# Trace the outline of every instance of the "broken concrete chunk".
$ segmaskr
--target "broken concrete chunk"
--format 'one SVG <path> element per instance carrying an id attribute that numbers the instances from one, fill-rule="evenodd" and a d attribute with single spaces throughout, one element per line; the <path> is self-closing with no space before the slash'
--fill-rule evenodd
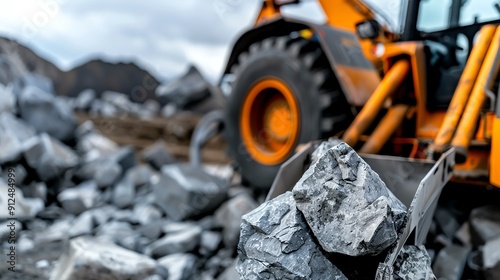
<path id="1" fill-rule="evenodd" d="M 73 220 L 71 217 L 66 217 L 59 220 L 41 232 L 38 232 L 35 236 L 35 243 L 38 244 L 54 242 L 68 240 L 69 238 L 68 233 L 71 227 Z"/>
<path id="2" fill-rule="evenodd" d="M 325 251 L 333 253 L 340 253 L 352 256 L 376 255 L 382 252 L 395 242 L 402 227 L 406 213 L 406 207 L 392 193 L 380 178 L 357 153 L 344 142 L 327 151 L 316 163 L 311 165 L 293 189 L 293 194 L 298 208 L 303 214 L 309 226 Z"/>
<path id="3" fill-rule="evenodd" d="M 138 203 L 140 204 L 135 204 L 133 210 L 133 215 L 131 219 L 133 221 L 139 224 L 144 225 L 160 220 L 162 216 L 162 212 L 155 206 L 148 203 Z"/>
<path id="4" fill-rule="evenodd" d="M 70 108 L 66 107 L 54 96 L 34 86 L 28 86 L 24 88 L 19 97 L 19 105 L 21 117 L 28 123 L 34 127 L 39 133 L 47 133 L 58 140 L 65 141 L 70 140 L 73 138 L 76 125 L 76 121 Z"/>
<path id="5" fill-rule="evenodd" d="M 122 174 L 122 169 L 120 165 L 111 159 L 107 158 L 103 158 L 88 162 L 79 167 L 75 172 L 75 176 L 83 180 L 95 180 L 100 188 L 106 187 L 112 185 L 118 181 Z"/>
<path id="6" fill-rule="evenodd" d="M 76 187 L 67 189 L 61 192 L 58 196 L 58 200 L 61 204 L 67 213 L 78 215 L 93 207 L 97 198 L 98 194 L 97 189 L 97 185 L 95 181 L 88 181 L 81 184 Z"/>
<path id="7" fill-rule="evenodd" d="M 73 280 L 96 279 L 119 279 L 142 280 L 147 277 L 156 274 L 156 262 L 148 257 L 120 247 L 112 243 L 88 237 L 81 237 L 73 239 L 69 242 L 69 250 L 64 254 L 60 258 L 57 266 L 51 275 L 50 280 Z"/>
<path id="8" fill-rule="evenodd" d="M 41 136 L 30 139 L 26 144 L 24 156 L 28 164 L 31 168 L 35 169 L 39 177 L 44 181 L 48 181 L 59 177 L 68 170 L 75 167 L 79 163 L 79 159 L 75 152 L 74 152 L 66 145 L 46 134 L 41 134 Z"/>
<path id="9" fill-rule="evenodd" d="M 174 254 L 162 258 L 158 260 L 158 265 L 165 271 L 162 276 L 170 280 L 189 280 L 196 275 L 196 264 L 197 260 L 195 255 L 190 254 Z"/>
<path id="10" fill-rule="evenodd" d="M 229 248 L 235 248 L 238 243 L 240 230 L 241 220 L 242 216 L 248 213 L 257 207 L 258 205 L 253 198 L 246 194 L 242 194 L 233 198 L 224 204 L 217 210 L 215 215 L 216 219 L 217 225 L 223 228 L 223 237 L 224 245 Z"/>
<path id="11" fill-rule="evenodd" d="M 227 195 L 228 183 L 209 175 L 199 168 L 184 164 L 180 165 L 167 165 L 162 168 L 162 173 L 159 180 L 153 183 L 153 188 L 156 199 L 156 204 L 164 210 L 167 215 L 173 219 L 178 221 L 193 217 L 213 210 L 219 206 L 223 202 Z"/>
<path id="12" fill-rule="evenodd" d="M 168 151 L 165 142 L 162 140 L 158 140 L 157 142 L 142 151 L 141 154 L 142 159 L 150 165 L 157 170 L 161 170 L 164 165 L 172 164 L 176 162 L 176 160 Z"/>
<path id="13" fill-rule="evenodd" d="M 439 253 L 434 263 L 433 267 L 433 271 L 437 279 L 458 280 L 462 279 L 462 277 L 470 250 L 470 248 L 457 245 L 452 245 L 442 249 Z"/>
<path id="14" fill-rule="evenodd" d="M 149 245 L 146 249 L 146 254 L 155 258 L 160 258 L 171 254 L 180 253 L 186 253 L 191 251 L 195 249 L 198 245 L 200 241 L 202 229 L 196 225 L 186 230 L 168 235 L 156 241 Z"/>
<path id="15" fill-rule="evenodd" d="M 9 185 L 0 179 L 0 209 L 6 209 L 1 211 L 0 212 L 0 219 L 16 218 L 17 219 L 26 219 L 34 217 L 42 210 L 44 209 L 45 205 L 44 201 L 38 198 L 25 198 L 22 191 L 18 188 L 15 188 L 15 209 L 12 213 L 8 210 L 9 208 L 9 199 L 13 199 L 9 195 Z M 10 201 L 11 206 L 13 201 Z"/>
<path id="16" fill-rule="evenodd" d="M 78 137 L 77 148 L 78 152 L 83 155 L 86 162 L 109 156 L 116 152 L 120 149 L 117 144 L 109 139 L 98 132 L 93 128 L 93 125 L 89 120 L 78 127 L 77 134 L 82 134 Z M 85 129 L 89 129 L 88 126 L 91 126 L 91 131 L 85 133 Z"/>
<path id="17" fill-rule="evenodd" d="M 396 260 L 394 264 L 394 272 L 393 276 L 395 280 L 413 280 L 417 279 L 428 280 L 435 280 L 436 278 L 432 271 L 431 266 L 431 259 L 426 250 L 424 246 L 416 246 L 408 245 L 403 247 Z"/>
<path id="18" fill-rule="evenodd" d="M 470 217 L 470 228 L 473 245 L 478 246 L 485 244 L 488 241 L 500 236 L 500 206 L 492 205 L 477 208 L 472 211 Z"/>
<path id="19" fill-rule="evenodd" d="M 130 146 L 128 146 L 120 149 L 116 152 L 110 156 L 111 159 L 120 165 L 123 171 L 124 172 L 125 172 L 136 165 L 136 161 L 134 148 Z"/>
<path id="20" fill-rule="evenodd" d="M 486 280 L 495 280 L 500 279 L 500 236 L 495 239 L 489 240 L 484 246 L 482 250 L 483 254 L 484 276 Z"/>
<path id="21" fill-rule="evenodd" d="M 318 161 L 322 156 L 332 148 L 341 143 L 341 141 L 336 139 L 332 139 L 334 140 L 330 140 L 322 142 L 313 152 L 311 155 L 311 162 L 314 163 Z"/>
<path id="22" fill-rule="evenodd" d="M 307 230 L 307 225 L 302 215 L 296 208 L 296 204 L 291 193 L 287 192 L 273 200 L 267 202 L 243 217 L 240 239 L 238 246 L 238 253 L 239 261 L 236 268 L 242 279 L 333 279 L 347 279 L 340 270 L 331 263 L 322 253 Z"/>

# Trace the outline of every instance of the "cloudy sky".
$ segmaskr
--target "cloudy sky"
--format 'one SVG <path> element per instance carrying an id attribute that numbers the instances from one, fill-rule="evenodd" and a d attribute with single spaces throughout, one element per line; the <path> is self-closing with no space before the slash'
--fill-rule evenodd
<path id="1" fill-rule="evenodd" d="M 207 78 L 213 81 L 218 79 L 225 63 L 231 47 L 238 34 L 252 25 L 260 6 L 261 0 L 126 0 L 22 0 L 0 0 L 0 35 L 15 39 L 26 45 L 61 68 L 67 70 L 94 58 L 103 58 L 108 61 L 133 61 L 156 74 L 160 78 L 171 78 L 182 74 L 190 63 L 196 64 Z"/>

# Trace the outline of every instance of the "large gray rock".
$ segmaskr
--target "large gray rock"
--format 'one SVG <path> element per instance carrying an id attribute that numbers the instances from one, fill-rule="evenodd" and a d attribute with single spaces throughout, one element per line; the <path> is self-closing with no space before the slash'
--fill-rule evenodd
<path id="1" fill-rule="evenodd" d="M 158 266 L 163 270 L 162 275 L 169 280 L 188 280 L 193 279 L 192 277 L 196 275 L 196 264 L 197 260 L 195 256 L 190 254 L 174 254 L 162 258 L 158 260 Z"/>
<path id="2" fill-rule="evenodd" d="M 81 214 L 74 220 L 68 233 L 69 237 L 72 238 L 84 235 L 91 235 L 93 231 L 95 224 L 94 218 L 92 212 L 87 211 Z"/>
<path id="3" fill-rule="evenodd" d="M 201 169 L 186 164 L 180 165 L 167 165 L 162 168 L 162 173 L 158 181 L 153 183 L 153 187 L 156 198 L 156 204 L 163 209 L 168 216 L 177 221 L 182 220 L 199 215 L 213 210 L 219 206 L 223 202 L 227 195 L 228 183 L 209 175 Z"/>
<path id="4" fill-rule="evenodd" d="M 76 169 L 75 176 L 82 180 L 95 180 L 100 188 L 111 186 L 117 182 L 121 177 L 123 173 L 122 168 L 119 164 L 112 159 L 108 158 L 101 158 L 85 163 Z"/>
<path id="5" fill-rule="evenodd" d="M 75 152 L 74 152 L 66 145 L 44 133 L 39 136 L 32 138 L 26 142 L 24 153 L 24 156 L 29 166 L 36 170 L 37 175 L 44 181 L 48 181 L 52 179 L 59 178 L 65 172 L 70 169 L 75 167 L 79 163 L 79 159 Z"/>
<path id="6" fill-rule="evenodd" d="M 193 226 L 186 230 L 168 235 L 156 241 L 149 245 L 146 249 L 146 254 L 155 258 L 159 258 L 163 257 L 167 255 L 178 253 L 186 253 L 191 251 L 195 249 L 198 245 L 200 241 L 202 230 L 199 226 Z"/>
<path id="7" fill-rule="evenodd" d="M 397 240 L 398 234 L 403 224 L 406 213 L 406 207 L 393 195 L 380 178 L 363 159 L 358 156 L 355 151 L 346 144 L 342 143 L 329 150 L 313 164 L 308 169 L 293 189 L 294 198 L 297 203 L 297 208 L 303 213 L 307 223 L 325 251 L 335 253 L 340 253 L 352 256 L 377 255 L 389 247 Z"/>
<path id="8" fill-rule="evenodd" d="M 272 200 L 267 202 L 243 217 L 240 240 L 238 246 L 238 254 L 239 260 L 236 268 L 240 274 L 241 279 L 323 279 L 347 279 L 340 270 L 336 267 L 323 255 L 310 234 L 303 216 L 296 208 L 292 193 L 288 192 Z"/>
<path id="9" fill-rule="evenodd" d="M 132 181 L 126 177 L 121 180 L 114 186 L 112 200 L 114 205 L 115 205 L 120 208 L 125 208 L 131 206 L 134 200 L 136 192 L 135 191 L 135 187 Z"/>
<path id="10" fill-rule="evenodd" d="M 78 215 L 93 207 L 95 204 L 98 194 L 97 189 L 97 185 L 95 181 L 87 181 L 73 188 L 69 188 L 61 192 L 58 196 L 58 200 L 61 204 L 67 213 Z"/>
<path id="11" fill-rule="evenodd" d="M 436 279 L 432 271 L 431 266 L 431 259 L 426 250 L 424 246 L 414 246 L 408 245 L 403 247 L 396 260 L 394 266 L 394 271 L 393 276 L 395 280 L 413 280 L 417 279 L 428 280 L 432 280 Z"/>
<path id="12" fill-rule="evenodd" d="M 4 164 L 9 162 L 13 162 L 19 160 L 22 154 L 24 148 L 23 145 L 27 140 L 35 136 L 36 134 L 35 130 L 27 124 L 22 120 L 17 118 L 13 115 L 9 113 L 0 113 L 0 164 Z"/>
<path id="13" fill-rule="evenodd" d="M 50 279 L 53 280 L 83 280 L 94 279 L 141 280 L 156 273 L 156 262 L 148 257 L 120 247 L 112 243 L 87 237 L 79 237 L 70 241 L 68 250 L 60 257 L 57 267 L 52 273 Z"/>
<path id="14" fill-rule="evenodd" d="M 485 280 L 493 280 L 500 279 L 500 235 L 496 239 L 492 239 L 487 242 L 484 246 L 482 250 L 483 254 L 484 276 Z"/>
<path id="15" fill-rule="evenodd" d="M 21 93 L 18 100 L 21 116 L 25 121 L 31 125 L 40 133 L 46 133 L 59 140 L 65 141 L 73 138 L 76 125 L 76 121 L 70 108 L 64 106 L 62 102 L 52 95 L 34 86 L 27 86 Z"/>
<path id="16" fill-rule="evenodd" d="M 64 241 L 70 239 L 68 234 L 72 226 L 73 219 L 70 217 L 64 217 L 51 225 L 42 231 L 37 233 L 34 240 L 36 244 L 44 244 L 52 242 Z"/>
<path id="17" fill-rule="evenodd" d="M 470 229 L 472 241 L 475 246 L 479 246 L 484 244 L 488 241 L 500 236 L 500 206 L 492 205 L 477 208 L 472 211 L 470 217 Z"/>
<path id="18" fill-rule="evenodd" d="M 225 203 L 215 213 L 217 225 L 223 228 L 223 237 L 224 245 L 229 248 L 235 248 L 238 243 L 242 216 L 248 213 L 254 209 L 258 207 L 258 205 L 252 197 L 246 194 L 242 194 L 233 198 Z"/>

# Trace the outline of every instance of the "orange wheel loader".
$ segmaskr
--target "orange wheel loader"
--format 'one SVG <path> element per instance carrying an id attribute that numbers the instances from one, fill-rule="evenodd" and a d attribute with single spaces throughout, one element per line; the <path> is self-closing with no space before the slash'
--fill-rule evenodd
<path id="1" fill-rule="evenodd" d="M 363 155 L 398 157 L 406 162 L 434 162 L 453 149 L 455 166 L 451 167 L 454 181 L 500 187 L 500 95 L 499 90 L 500 48 L 500 0 L 317 0 L 324 15 L 324 22 L 286 17 L 284 11 L 310 1 L 265 0 L 253 28 L 239 37 L 232 50 L 221 81 L 221 88 L 228 94 L 225 115 L 225 132 L 231 154 L 240 168 L 243 180 L 254 187 L 270 188 L 281 165 L 292 157 L 300 144 L 335 136 L 343 140 Z"/>

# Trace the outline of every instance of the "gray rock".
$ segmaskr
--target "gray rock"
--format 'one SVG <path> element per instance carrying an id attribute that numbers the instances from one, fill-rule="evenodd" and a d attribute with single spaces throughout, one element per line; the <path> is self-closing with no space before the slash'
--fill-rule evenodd
<path id="1" fill-rule="evenodd" d="M 162 224 L 162 229 L 163 233 L 168 234 L 166 235 L 170 234 L 182 232 L 190 229 L 198 225 L 193 222 L 177 222 L 167 221 L 163 226 Z"/>
<path id="2" fill-rule="evenodd" d="M 176 163 L 176 159 L 168 152 L 165 142 L 163 140 L 159 140 L 154 144 L 148 147 L 141 152 L 141 156 L 144 161 L 157 170 L 159 170 L 165 165 Z"/>
<path id="3" fill-rule="evenodd" d="M 203 255 L 209 255 L 215 252 L 219 246 L 222 240 L 222 236 L 220 233 L 212 231 L 205 231 L 201 234 L 200 245 L 200 253 Z"/>
<path id="4" fill-rule="evenodd" d="M 444 207 L 438 206 L 433 217 L 436 222 L 443 233 L 446 237 L 447 238 L 451 240 L 456 232 L 460 228 L 460 224 L 457 220 L 456 216 L 453 214 L 451 210 Z"/>
<path id="5" fill-rule="evenodd" d="M 19 236 L 19 232 L 23 229 L 22 225 L 19 221 L 15 220 L 8 220 L 10 221 L 1 222 L 0 225 L 0 244 L 5 241 L 12 239 L 16 240 L 15 239 Z"/>
<path id="6" fill-rule="evenodd" d="M 162 215 L 161 211 L 155 206 L 147 203 L 140 203 L 134 205 L 133 212 L 132 221 L 133 221 L 139 224 L 144 225 L 157 221 L 161 219 Z"/>
<path id="7" fill-rule="evenodd" d="M 33 251 L 35 248 L 35 242 L 29 237 L 25 234 L 21 234 L 19 238 L 17 239 L 16 244 L 17 245 L 16 248 L 18 252 L 22 254 L 28 252 Z"/>
<path id="8" fill-rule="evenodd" d="M 11 162 L 18 161 L 20 158 L 24 149 L 24 143 L 29 139 L 35 136 L 36 134 L 35 130 L 23 121 L 17 118 L 13 115 L 9 113 L 0 113 L 0 164 L 3 164 Z"/>
<path id="9" fill-rule="evenodd" d="M 223 237 L 224 245 L 229 248 L 236 248 L 239 239 L 240 227 L 242 219 L 242 216 L 248 213 L 259 206 L 257 204 L 252 197 L 246 194 L 242 194 L 235 197 L 225 203 L 217 210 L 215 215 L 216 219 L 217 225 L 223 228 Z"/>
<path id="10" fill-rule="evenodd" d="M 485 280 L 495 280 L 500 279 L 500 235 L 495 239 L 491 239 L 486 243 L 482 249 L 483 256 L 484 276 Z"/>
<path id="11" fill-rule="evenodd" d="M 86 162 L 88 162 L 105 157 L 109 156 L 115 153 L 119 150 L 119 146 L 117 144 L 94 129 L 92 121 L 87 121 L 79 126 L 77 129 L 77 136 L 78 140 L 77 145 L 77 149 L 80 154 L 82 154 Z"/>
<path id="12" fill-rule="evenodd" d="M 118 163 L 111 159 L 107 158 L 102 158 L 104 159 L 99 159 L 88 162 L 79 167 L 75 172 L 75 176 L 83 180 L 95 180 L 100 188 L 111 186 L 119 180 L 122 175 L 122 167 Z"/>
<path id="13" fill-rule="evenodd" d="M 36 198 L 25 198 L 21 189 L 15 187 L 15 207 L 14 216 L 10 216 L 9 205 L 9 199 L 13 199 L 9 195 L 9 185 L 2 180 L 0 180 L 0 209 L 5 209 L 5 210 L 0 211 L 0 219 L 16 218 L 19 219 L 28 219 L 36 216 L 45 206 L 45 204 L 43 200 Z"/>
<path id="14" fill-rule="evenodd" d="M 309 233 L 306 223 L 302 215 L 296 208 L 292 193 L 288 192 L 273 200 L 266 202 L 256 209 L 243 217 L 238 253 L 239 260 L 236 268 L 242 279 L 347 279 L 340 270 L 331 263 L 322 253 Z"/>
<path id="15" fill-rule="evenodd" d="M 133 229 L 129 223 L 123 222 L 112 221 L 101 225 L 96 229 L 96 236 L 100 237 L 100 238 L 114 242 L 118 244 L 119 242 L 123 240 L 127 237 L 136 235 Z"/>
<path id="16" fill-rule="evenodd" d="M 160 221 L 156 221 L 145 225 L 143 225 L 139 228 L 139 232 L 145 237 L 149 238 L 151 240 L 155 240 L 161 235 L 162 231 L 162 224 Z"/>
<path id="17" fill-rule="evenodd" d="M 218 280 L 232 280 L 239 279 L 239 274 L 237 270 L 236 271 L 237 260 L 235 260 L 233 264 L 226 268 L 223 272 L 217 279 Z"/>
<path id="18" fill-rule="evenodd" d="M 88 212 L 92 213 L 96 226 L 101 226 L 109 221 L 118 210 L 115 206 L 111 205 L 107 205 L 102 207 L 89 210 Z"/>
<path id="19" fill-rule="evenodd" d="M 180 253 L 186 253 L 191 251 L 195 249 L 198 245 L 200 241 L 202 230 L 199 226 L 194 226 L 189 229 L 179 232 L 168 235 L 156 241 L 149 245 L 146 249 L 146 254 L 155 258 L 160 258 L 171 254 Z"/>
<path id="20" fill-rule="evenodd" d="M 425 280 L 436 279 L 432 271 L 431 266 L 431 259 L 426 250 L 424 246 L 414 246 L 408 245 L 403 247 L 396 260 L 394 266 L 394 272 L 393 276 L 395 280 L 410 280 L 421 279 Z"/>
<path id="21" fill-rule="evenodd" d="M 85 111 L 89 110 L 94 99 L 95 101 L 96 97 L 96 93 L 95 90 L 91 89 L 86 89 L 79 93 L 75 100 L 75 108 L 76 110 Z"/>
<path id="22" fill-rule="evenodd" d="M 0 83 L 0 114 L 5 112 L 14 114 L 17 112 L 16 101 L 16 96 L 14 93 L 14 85 L 10 84 L 6 86 Z"/>
<path id="23" fill-rule="evenodd" d="M 97 185 L 95 181 L 88 181 L 81 184 L 76 187 L 67 189 L 63 191 L 57 196 L 58 200 L 61 204 L 67 213 L 78 215 L 93 207 L 97 198 L 98 194 L 97 189 Z"/>
<path id="24" fill-rule="evenodd" d="M 132 181 L 126 177 L 125 177 L 114 186 L 112 200 L 114 205 L 115 205 L 120 208 L 125 208 L 131 206 L 136 194 L 135 189 L 135 187 Z"/>
<path id="25" fill-rule="evenodd" d="M 52 95 L 53 95 L 54 91 L 54 86 L 52 80 L 47 77 L 31 72 L 32 73 L 27 73 L 22 76 L 21 81 L 25 88 L 30 87 L 34 87 Z"/>
<path id="26" fill-rule="evenodd" d="M 196 275 L 196 266 L 197 260 L 195 256 L 190 254 L 174 254 L 162 258 L 158 260 L 158 265 L 166 271 L 167 275 L 161 275 L 170 280 L 189 280 Z"/>
<path id="27" fill-rule="evenodd" d="M 324 156 L 326 152 L 327 152 L 332 148 L 341 143 L 341 141 L 336 139 L 332 139 L 334 140 L 330 140 L 322 142 L 313 152 L 311 155 L 311 162 L 313 163 L 317 162 L 320 158 Z"/>
<path id="28" fill-rule="evenodd" d="M 24 154 L 25 159 L 30 167 L 36 170 L 37 175 L 44 181 L 48 181 L 52 179 L 59 178 L 68 170 L 75 167 L 79 163 L 79 159 L 75 152 L 74 152 L 67 146 L 46 134 L 39 135 L 41 136 L 30 139 L 26 144 Z"/>
<path id="29" fill-rule="evenodd" d="M 479 246 L 484 244 L 488 241 L 500 236 L 500 206 L 492 205 L 477 208 L 472 211 L 470 215 L 470 229 L 471 233 L 472 241 L 475 246 Z"/>
<path id="30" fill-rule="evenodd" d="M 64 241 L 70 239 L 68 234 L 72 224 L 73 220 L 70 216 L 59 220 L 53 224 L 43 231 L 36 234 L 34 240 L 36 244 L 40 244 L 60 241 Z"/>
<path id="31" fill-rule="evenodd" d="M 38 88 L 31 86 L 26 86 L 19 97 L 19 105 L 21 117 L 28 123 L 34 127 L 39 133 L 46 133 L 59 140 L 65 141 L 73 138 L 76 126 L 76 121 L 70 108 L 66 107 L 54 96 Z"/>
<path id="32" fill-rule="evenodd" d="M 87 211 L 81 214 L 74 220 L 72 225 L 68 233 L 70 238 L 72 238 L 84 235 L 91 235 L 93 231 L 95 224 L 94 217 L 92 213 Z"/>
<path id="33" fill-rule="evenodd" d="M 464 247 L 457 245 L 452 245 L 442 249 L 437 256 L 432 268 L 435 275 L 437 279 L 448 280 L 461 280 L 467 260 L 470 250 L 470 248 Z"/>
<path id="34" fill-rule="evenodd" d="M 465 222 L 454 235 L 456 239 L 460 241 L 463 244 L 461 245 L 470 246 L 472 245 L 471 241 L 470 226 L 469 222 Z"/>
<path id="35" fill-rule="evenodd" d="M 154 274 L 156 275 L 149 276 L 143 279 L 144 280 L 164 280 L 167 279 L 162 276 L 158 274 Z"/>
<path id="36" fill-rule="evenodd" d="M 142 164 L 133 167 L 126 172 L 125 176 L 126 178 L 131 181 L 134 186 L 136 187 L 149 184 L 151 182 L 151 178 L 153 175 L 153 170 L 147 165 Z"/>
<path id="37" fill-rule="evenodd" d="M 173 219 L 178 221 L 193 217 L 213 210 L 219 206 L 223 202 L 227 195 L 228 183 L 209 175 L 199 168 L 188 165 L 167 165 L 162 168 L 162 173 L 158 182 L 153 182 L 153 188 L 156 199 L 156 204 L 163 209 L 166 214 Z"/>
<path id="38" fill-rule="evenodd" d="M 47 185 L 43 182 L 34 182 L 28 186 L 23 186 L 22 189 L 26 197 L 31 198 L 38 198 L 44 201 L 45 202 L 47 202 L 47 191 L 48 193 Z M 17 175 L 16 177 L 16 182 L 17 180 Z"/>
<path id="39" fill-rule="evenodd" d="M 389 247 L 397 240 L 398 234 L 404 223 L 407 208 L 390 191 L 376 173 L 347 144 L 342 143 L 329 150 L 315 163 L 306 171 L 292 191 L 298 208 L 304 215 L 306 221 L 322 247 L 325 251 L 345 254 L 350 256 L 377 255 Z"/>
<path id="40" fill-rule="evenodd" d="M 156 262 L 148 257 L 120 247 L 112 243 L 87 237 L 79 237 L 70 241 L 68 249 L 60 258 L 57 266 L 52 273 L 50 279 L 53 280 L 73 280 L 96 279 L 118 279 L 141 280 L 149 276 L 156 274 Z"/>
<path id="41" fill-rule="evenodd" d="M 120 165 L 123 171 L 124 172 L 125 172 L 136 165 L 135 151 L 133 147 L 129 146 L 120 149 L 116 152 L 110 156 L 111 159 Z"/>
<path id="42" fill-rule="evenodd" d="M 16 185 L 20 185 L 24 183 L 28 175 L 28 174 L 25 168 L 22 164 L 18 164 L 14 166 L 5 166 L 5 169 L 1 170 L 0 168 L 0 173 L 2 173 L 2 176 L 7 183 L 9 180 L 9 176 L 14 176 Z M 27 196 L 27 192 L 23 187 L 23 192 L 25 192 L 27 198 L 28 197 L 33 197 L 28 195 Z M 14 174 L 15 175 L 10 175 L 10 174 Z"/>
<path id="43" fill-rule="evenodd" d="M 179 108 L 185 109 L 190 105 L 197 103 L 211 96 L 211 86 L 203 77 L 199 71 L 193 66 L 191 66 L 187 73 L 180 78 L 167 84 L 159 86 L 156 91 L 156 94 L 163 103 L 174 103 Z"/>

